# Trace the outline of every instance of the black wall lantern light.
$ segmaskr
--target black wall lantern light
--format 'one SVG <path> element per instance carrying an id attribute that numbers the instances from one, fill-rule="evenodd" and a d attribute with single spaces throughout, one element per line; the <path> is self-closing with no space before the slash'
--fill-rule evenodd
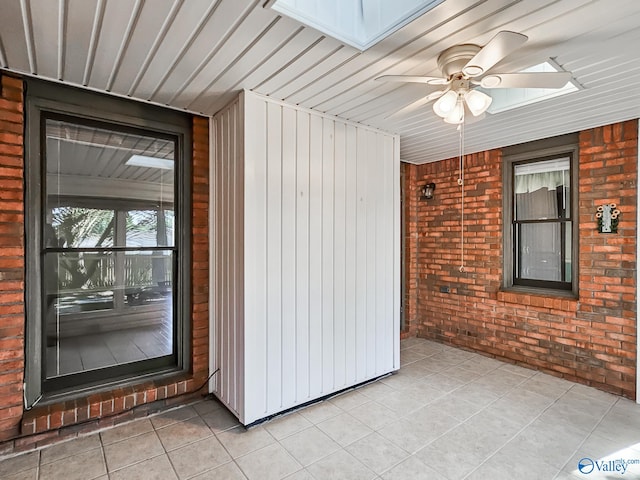
<path id="1" fill-rule="evenodd" d="M 421 199 L 425 200 L 429 200 L 433 198 L 435 189 L 436 187 L 435 183 L 431 182 L 424 185 L 421 190 Z"/>

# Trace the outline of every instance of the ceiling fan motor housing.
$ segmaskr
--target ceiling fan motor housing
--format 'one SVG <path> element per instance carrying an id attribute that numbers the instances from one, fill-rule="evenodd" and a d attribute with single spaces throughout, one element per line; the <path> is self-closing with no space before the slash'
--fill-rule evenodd
<path id="1" fill-rule="evenodd" d="M 481 50 L 480 46 L 473 44 L 464 44 L 460 45 L 456 45 L 445 50 L 439 55 L 437 62 L 439 68 L 447 78 L 451 78 L 456 74 L 462 72 L 463 67 Z"/>

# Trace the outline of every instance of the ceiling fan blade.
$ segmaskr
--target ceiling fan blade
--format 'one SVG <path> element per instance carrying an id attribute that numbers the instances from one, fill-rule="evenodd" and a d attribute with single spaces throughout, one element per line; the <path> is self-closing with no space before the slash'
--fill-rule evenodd
<path id="1" fill-rule="evenodd" d="M 423 83 L 433 85 L 445 85 L 450 82 L 446 79 L 441 77 L 419 76 L 395 75 L 385 75 L 375 78 L 376 81 L 389 82 L 400 82 L 419 83 Z"/>
<path id="2" fill-rule="evenodd" d="M 385 116 L 385 119 L 394 117 L 412 112 L 427 104 L 443 95 L 447 90 L 440 90 L 431 93 L 425 97 L 423 97 L 415 101 L 396 111 L 389 115 Z"/>
<path id="3" fill-rule="evenodd" d="M 484 77 L 480 82 L 481 87 L 489 89 L 494 88 L 549 88 L 551 89 L 564 87 L 571 78 L 571 72 L 523 72 L 525 73 L 495 74 L 491 74 Z"/>
<path id="4" fill-rule="evenodd" d="M 517 49 L 529 39 L 526 35 L 508 31 L 501 31 L 496 34 L 463 68 L 462 72 L 471 77 L 478 76 L 486 72 L 501 60 Z"/>

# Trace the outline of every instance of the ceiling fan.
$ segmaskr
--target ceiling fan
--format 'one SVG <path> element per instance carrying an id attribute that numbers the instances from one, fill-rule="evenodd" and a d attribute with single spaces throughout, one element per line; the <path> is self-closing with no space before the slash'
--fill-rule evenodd
<path id="1" fill-rule="evenodd" d="M 571 72 L 531 72 L 509 73 L 491 73 L 490 69 L 509 54 L 517 49 L 529 39 L 526 35 L 508 31 L 500 31 L 483 47 L 473 44 L 456 45 L 445 50 L 439 55 L 437 63 L 444 76 L 440 77 L 422 76 L 388 75 L 377 77 L 376 81 L 424 83 L 430 85 L 441 85 L 446 87 L 426 96 L 396 112 L 393 115 L 413 110 L 434 100 L 438 100 L 433 105 L 434 112 L 448 123 L 459 124 L 465 122 L 465 113 L 470 112 L 475 118 L 481 118 L 492 102 L 492 97 L 472 87 L 479 85 L 485 89 L 502 88 L 562 88 L 571 78 Z"/>

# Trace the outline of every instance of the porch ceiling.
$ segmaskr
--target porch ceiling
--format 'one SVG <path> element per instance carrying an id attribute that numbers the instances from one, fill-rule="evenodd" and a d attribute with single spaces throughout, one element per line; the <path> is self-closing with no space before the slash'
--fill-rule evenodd
<path id="1" fill-rule="evenodd" d="M 478 151 L 565 133 L 604 124 L 640 117 L 640 1 L 628 0 L 448 0 L 363 53 L 262 6 L 265 0 L 3 0 L 0 18 L 0 68 L 208 115 L 220 110 L 241 88 L 400 134 L 402 160 L 421 164 L 457 155 L 458 137 L 454 126 L 444 124 L 428 107 L 409 115 L 384 118 L 435 88 L 422 85 L 379 84 L 372 79 L 384 74 L 439 75 L 435 59 L 442 50 L 459 43 L 486 44 L 499 30 L 511 30 L 529 35 L 529 41 L 494 70 L 517 71 L 551 58 L 572 73 L 585 90 L 492 116 L 466 127 L 466 152 Z"/>

